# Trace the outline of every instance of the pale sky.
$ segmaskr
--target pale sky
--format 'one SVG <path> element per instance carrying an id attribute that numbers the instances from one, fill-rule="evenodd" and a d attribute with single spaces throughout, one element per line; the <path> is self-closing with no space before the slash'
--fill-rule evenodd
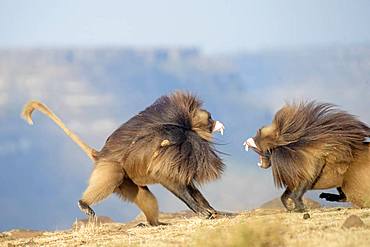
<path id="1" fill-rule="evenodd" d="M 67 0 L 61 1 L 39 0 L 30 1 L 26 0 L 0 0 L 0 48 L 19 47 L 72 47 L 123 46 L 151 47 L 166 46 L 196 46 L 208 53 L 218 53 L 270 49 L 286 47 L 296 47 L 320 45 L 339 45 L 368 43 L 370 39 L 370 1 L 358 0 L 354 1 L 344 0 L 311 0 L 306 1 L 286 0 L 282 1 L 270 0 L 251 1 L 247 0 L 230 1 L 222 0 L 189 0 L 185 1 L 169 0 L 143 1 L 109 0 L 105 1 L 91 0 Z"/>
<path id="2" fill-rule="evenodd" d="M 224 156 L 227 169 L 221 180 L 206 185 L 201 190 L 215 208 L 225 210 L 246 210 L 282 194 L 274 188 L 271 171 L 257 169 L 258 155 L 244 152 L 242 143 L 264 124 L 270 123 L 273 113 L 287 101 L 300 98 L 331 102 L 356 115 L 364 122 L 370 123 L 369 99 L 370 23 L 370 1 L 317 0 L 301 1 L 258 0 L 254 1 L 184 0 L 121 1 L 71 0 L 54 1 L 48 0 L 0 0 L 0 50 L 14 47 L 15 53 L 0 52 L 0 124 L 0 153 L 4 168 L 0 174 L 0 181 L 5 181 L 0 188 L 0 231 L 13 228 L 62 229 L 69 227 L 76 217 L 83 217 L 76 204 L 85 188 L 92 167 L 87 157 L 45 116 L 35 115 L 35 126 L 29 127 L 18 115 L 25 101 L 35 98 L 44 101 L 65 121 L 68 126 L 94 147 L 100 148 L 109 134 L 122 123 L 150 104 L 156 97 L 179 88 L 190 90 L 203 98 L 206 107 L 226 126 L 225 136 L 218 136 L 221 144 L 218 148 L 231 156 Z M 93 49 L 84 54 L 76 52 L 76 61 L 62 64 L 58 58 L 67 58 L 67 50 L 56 55 L 51 51 L 29 51 L 19 52 L 18 48 L 49 47 L 99 47 L 103 46 L 168 47 L 198 47 L 209 54 L 288 48 L 298 48 L 296 52 L 271 53 L 262 51 L 255 56 L 232 60 L 232 56 L 199 55 L 197 62 L 182 60 L 172 66 L 153 64 L 144 56 L 127 68 L 127 57 L 96 56 Z M 139 211 L 134 205 L 120 202 L 115 196 L 94 207 L 98 215 L 106 215 L 119 222 L 134 218 Z M 168 212 L 186 209 L 185 204 L 158 186 L 152 189 L 158 197 L 161 211 Z M 339 49 L 305 49 L 309 46 L 334 46 Z M 344 48 L 339 45 L 349 45 L 350 49 Z"/>

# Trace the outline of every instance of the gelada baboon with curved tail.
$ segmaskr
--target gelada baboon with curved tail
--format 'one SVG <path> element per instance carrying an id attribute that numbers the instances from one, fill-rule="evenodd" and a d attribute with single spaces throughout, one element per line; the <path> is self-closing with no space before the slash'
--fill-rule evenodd
<path id="1" fill-rule="evenodd" d="M 200 184 L 219 178 L 223 171 L 224 165 L 212 143 L 212 133 L 216 131 L 223 133 L 224 127 L 221 122 L 213 120 L 210 113 L 203 108 L 200 100 L 189 93 L 177 92 L 161 97 L 146 109 L 130 119 L 111 134 L 100 151 L 95 150 L 81 140 L 78 136 L 68 129 L 58 117 L 42 103 L 35 101 L 29 102 L 24 108 L 22 115 L 32 125 L 32 112 L 36 109 L 47 115 L 74 141 L 78 144 L 94 163 L 94 167 L 87 188 L 78 204 L 81 210 L 91 217 L 96 215 L 90 206 L 104 199 L 114 192 L 121 198 L 135 203 L 144 213 L 149 224 L 154 226 L 161 224 L 158 219 L 159 210 L 156 198 L 147 187 L 148 184 L 161 184 L 181 200 L 193 211 L 207 218 L 214 218 L 217 213 L 210 205 L 195 185 Z"/>
<path id="2" fill-rule="evenodd" d="M 366 139 L 370 134 L 370 128 L 354 116 L 338 109 L 333 104 L 319 103 L 313 101 L 286 105 L 277 112 L 271 124 L 263 127 L 257 131 L 256 136 L 247 140 L 244 144 L 246 149 L 250 148 L 259 154 L 259 166 L 266 169 L 271 166 L 276 187 L 285 187 L 286 189 L 281 198 L 286 209 L 301 212 L 305 210 L 302 197 L 307 190 L 337 188 L 340 194 L 323 193 L 319 196 L 329 201 L 348 201 L 358 207 L 370 207 L 370 147 Z M 294 203 L 294 208 L 290 208 L 287 202 L 290 197 Z"/>

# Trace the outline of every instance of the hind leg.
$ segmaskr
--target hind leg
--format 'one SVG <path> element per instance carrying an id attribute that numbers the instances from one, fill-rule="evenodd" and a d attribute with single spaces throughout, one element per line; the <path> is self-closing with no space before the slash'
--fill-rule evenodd
<path id="1" fill-rule="evenodd" d="M 114 191 L 122 182 L 124 174 L 122 168 L 118 163 L 112 162 L 98 162 L 95 166 L 89 180 L 89 184 L 78 204 L 80 209 L 86 214 L 89 218 L 95 215 L 94 211 L 89 206 L 104 199 L 114 192 Z"/>
<path id="2" fill-rule="evenodd" d="M 146 217 L 147 220 L 150 225 L 155 226 L 162 224 L 164 224 L 159 222 L 158 218 L 159 214 L 159 210 L 157 201 L 155 197 L 148 188 L 147 186 L 139 186 L 134 183 L 131 179 L 125 178 L 122 183 L 115 191 L 122 199 L 125 199 L 135 203 L 139 207 Z"/>
<path id="3" fill-rule="evenodd" d="M 338 190 L 339 195 L 331 193 L 321 193 L 319 197 L 322 199 L 325 199 L 326 201 L 337 202 L 346 202 L 347 200 L 347 198 L 344 192 L 343 192 L 341 187 L 337 187 L 337 192 Z"/>
<path id="4" fill-rule="evenodd" d="M 370 208 L 370 143 L 366 143 L 363 150 L 359 153 L 356 160 L 351 163 L 350 167 L 345 174 L 345 175 L 342 187 L 343 191 L 347 197 L 348 201 L 352 203 L 354 206 L 364 208 Z"/>

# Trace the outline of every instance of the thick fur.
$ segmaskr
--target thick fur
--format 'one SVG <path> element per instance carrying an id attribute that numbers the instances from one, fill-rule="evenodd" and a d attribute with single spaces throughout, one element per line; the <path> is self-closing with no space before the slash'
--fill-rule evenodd
<path id="1" fill-rule="evenodd" d="M 333 104 L 313 102 L 308 102 L 288 104 L 277 112 L 271 124 L 260 129 L 254 138 L 257 148 L 254 149 L 260 154 L 262 168 L 272 167 L 274 180 L 276 187 L 287 187 L 282 197 L 283 204 L 289 196 L 297 203 L 301 203 L 301 197 L 306 190 L 315 189 L 341 188 L 349 201 L 360 207 L 369 205 L 370 187 L 370 171 L 369 144 L 364 142 L 370 135 L 370 128 L 354 116 L 344 111 L 337 109 Z M 302 210 L 301 204 L 297 209 Z"/>
<path id="2" fill-rule="evenodd" d="M 333 105 L 313 102 L 289 105 L 284 107 L 276 113 L 273 121 L 273 125 L 277 134 L 274 145 L 275 147 L 271 149 L 271 160 L 275 184 L 280 187 L 288 187 L 292 188 L 298 185 L 301 180 L 314 180 L 317 173 L 317 164 L 320 163 L 330 167 L 340 164 L 349 165 L 364 148 L 363 140 L 370 135 L 370 128 L 352 115 L 340 110 L 336 109 Z"/>
<path id="3" fill-rule="evenodd" d="M 361 207 L 365 207 L 370 208 L 370 143 L 366 143 L 364 150 L 358 154 L 356 159 L 352 162 L 348 170 L 344 175 L 342 186 L 342 189 L 348 200 L 349 201 L 356 206 Z"/>
<path id="4" fill-rule="evenodd" d="M 119 197 L 135 203 L 143 211 L 150 225 L 160 225 L 158 218 L 158 202 L 146 185 L 157 183 L 161 184 L 168 189 L 183 201 L 195 212 L 209 218 L 214 217 L 217 213 L 209 204 L 195 186 L 195 184 L 201 184 L 219 178 L 223 172 L 224 164 L 217 154 L 212 141 L 212 131 L 216 123 L 207 111 L 201 108 L 202 102 L 190 93 L 176 92 L 167 96 L 162 96 L 150 106 L 129 120 L 112 133 L 107 140 L 101 151 L 97 151 L 86 144 L 75 134 L 67 128 L 64 124 L 53 112 L 40 102 L 34 101 L 29 102 L 24 108 L 22 115 L 28 122 L 32 124 L 31 114 L 36 108 L 52 119 L 73 140 L 77 143 L 94 162 L 95 166 L 90 178 L 88 186 L 79 202 L 79 208 L 89 216 L 96 215 L 90 206 L 106 198 L 112 193 L 116 193 Z"/>
<path id="5" fill-rule="evenodd" d="M 200 184 L 219 178 L 224 168 L 224 165 L 218 155 L 211 141 L 211 132 L 201 128 L 197 118 L 197 112 L 201 107 L 202 103 L 195 97 L 191 95 L 178 92 L 169 96 L 163 96 L 150 106 L 128 121 L 115 131 L 107 140 L 105 145 L 97 155 L 96 160 L 112 160 L 122 163 L 129 177 L 143 176 L 142 172 L 154 179 L 157 177 L 167 177 L 177 183 L 184 184 L 189 184 L 193 181 Z M 168 141 L 165 145 L 160 145 L 164 139 Z"/>

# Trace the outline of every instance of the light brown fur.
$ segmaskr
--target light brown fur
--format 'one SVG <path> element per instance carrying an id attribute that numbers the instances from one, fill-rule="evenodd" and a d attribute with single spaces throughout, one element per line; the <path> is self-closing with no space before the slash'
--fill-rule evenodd
<path id="1" fill-rule="evenodd" d="M 161 97 L 152 105 L 125 123 L 109 136 L 102 150 L 97 151 L 86 144 L 75 134 L 67 128 L 64 124 L 53 112 L 40 102 L 34 101 L 29 102 L 24 108 L 22 116 L 32 125 L 32 112 L 37 109 L 52 119 L 71 139 L 77 143 L 94 162 L 94 168 L 90 177 L 88 186 L 83 194 L 79 204 L 80 209 L 89 216 L 96 215 L 90 206 L 101 201 L 114 192 L 121 198 L 135 203 L 144 213 L 149 224 L 154 225 L 161 224 L 158 219 L 159 210 L 157 201 L 146 185 L 160 183 L 182 200 L 194 211 L 207 217 L 213 217 L 216 213 L 193 184 L 207 182 L 217 178 L 221 175 L 224 165 L 214 149 L 211 142 L 213 128 L 216 122 L 212 120 L 209 113 L 201 107 L 201 102 L 195 97 L 186 93 L 176 92 L 168 96 Z"/>
<path id="2" fill-rule="evenodd" d="M 33 111 L 36 109 L 46 115 L 54 121 L 66 134 L 68 136 L 81 147 L 82 150 L 88 155 L 90 159 L 94 160 L 94 156 L 96 152 L 96 150 L 92 149 L 90 146 L 85 143 L 75 134 L 65 126 L 61 119 L 54 114 L 47 106 L 42 103 L 38 101 L 29 101 L 24 107 L 22 111 L 21 116 L 31 125 L 33 125 L 32 116 Z"/>
<path id="3" fill-rule="evenodd" d="M 363 151 L 359 153 L 357 157 L 350 165 L 343 177 L 342 189 L 347 197 L 348 201 L 352 202 L 355 205 L 359 207 L 370 207 L 370 144 L 367 144 L 367 147 Z"/>
<path id="4" fill-rule="evenodd" d="M 272 167 L 275 186 L 288 188 L 282 197 L 283 203 L 290 196 L 294 197 L 297 203 L 301 203 L 301 197 L 306 190 L 313 189 L 324 189 L 341 187 L 350 202 L 360 207 L 369 206 L 370 186 L 370 171 L 369 144 L 365 143 L 365 139 L 370 136 L 370 128 L 351 114 L 337 109 L 332 104 L 318 103 L 313 101 L 286 105 L 277 112 L 271 124 L 260 129 L 253 139 L 256 145 L 255 151 L 260 154 L 262 168 Z M 303 210 L 300 204 L 299 210 Z"/>

